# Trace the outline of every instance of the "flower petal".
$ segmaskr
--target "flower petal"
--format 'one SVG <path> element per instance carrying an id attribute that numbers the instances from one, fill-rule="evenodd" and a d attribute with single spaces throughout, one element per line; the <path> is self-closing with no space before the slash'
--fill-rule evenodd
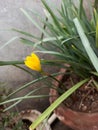
<path id="1" fill-rule="evenodd" d="M 27 67 L 33 70 L 37 71 L 41 71 L 41 65 L 39 57 L 34 53 L 32 53 L 31 56 L 27 56 L 24 62 Z"/>

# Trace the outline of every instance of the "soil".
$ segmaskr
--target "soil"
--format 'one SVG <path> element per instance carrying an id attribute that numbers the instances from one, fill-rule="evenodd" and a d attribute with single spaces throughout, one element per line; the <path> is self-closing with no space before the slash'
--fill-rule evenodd
<path id="1" fill-rule="evenodd" d="M 94 84 L 97 79 L 98 81 L 98 79 L 95 78 L 97 77 L 91 77 L 91 79 L 86 84 L 82 86 L 77 90 L 68 98 L 67 98 L 65 102 L 64 100 L 64 103 L 67 107 L 72 109 L 76 111 L 88 113 L 91 113 L 98 112 L 98 90 L 97 86 L 96 88 Z M 70 76 L 64 76 L 62 80 L 63 84 L 64 83 L 62 87 L 63 89 L 65 85 L 66 86 L 65 91 L 72 87 L 75 84 L 81 80 L 82 79 L 78 77 L 74 74 L 70 75 L 72 76 L 68 75 Z M 67 82 L 64 82 L 65 81 Z"/>

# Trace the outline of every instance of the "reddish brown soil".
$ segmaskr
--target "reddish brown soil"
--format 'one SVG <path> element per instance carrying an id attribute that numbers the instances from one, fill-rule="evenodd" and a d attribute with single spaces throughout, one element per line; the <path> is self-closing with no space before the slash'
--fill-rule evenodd
<path id="1" fill-rule="evenodd" d="M 76 91 L 67 99 L 66 100 L 65 102 L 64 100 L 64 104 L 68 107 L 76 111 L 84 112 L 88 113 L 87 112 L 91 113 L 94 112 L 98 112 L 98 90 L 94 85 L 94 77 L 90 77 L 92 78 L 87 82 L 89 83 L 87 83 L 81 87 Z M 65 91 L 66 90 L 68 89 L 72 86 L 77 83 L 78 80 L 79 82 L 80 78 L 76 78 L 78 77 L 76 75 L 73 75 L 69 76 L 65 76 L 62 81 L 65 83 L 64 84 L 62 87 L 64 88 L 65 85 L 66 87 Z M 63 81 L 67 81 L 65 82 Z"/>

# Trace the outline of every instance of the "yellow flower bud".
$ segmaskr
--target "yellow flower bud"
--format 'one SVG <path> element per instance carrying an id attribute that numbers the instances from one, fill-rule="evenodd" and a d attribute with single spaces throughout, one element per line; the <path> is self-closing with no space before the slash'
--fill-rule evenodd
<path id="1" fill-rule="evenodd" d="M 27 67 L 31 69 L 36 71 L 40 71 L 40 73 L 42 69 L 41 66 L 40 60 L 38 56 L 34 53 L 33 53 L 29 56 L 27 56 L 24 62 Z"/>

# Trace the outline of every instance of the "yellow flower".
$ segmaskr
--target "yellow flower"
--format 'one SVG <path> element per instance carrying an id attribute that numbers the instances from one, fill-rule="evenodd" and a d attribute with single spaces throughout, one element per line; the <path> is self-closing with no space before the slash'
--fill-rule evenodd
<path id="1" fill-rule="evenodd" d="M 41 73 L 42 70 L 40 60 L 38 56 L 34 53 L 33 53 L 29 56 L 27 56 L 24 62 L 27 67 L 31 69 L 36 71 L 40 71 Z"/>

